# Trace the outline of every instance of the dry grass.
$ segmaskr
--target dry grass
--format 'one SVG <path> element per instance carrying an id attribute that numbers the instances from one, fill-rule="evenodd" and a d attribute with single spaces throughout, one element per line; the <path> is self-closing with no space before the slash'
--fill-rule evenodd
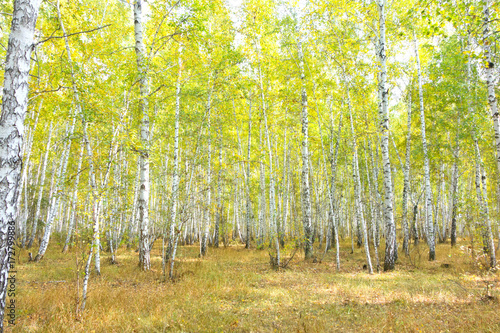
<path id="1" fill-rule="evenodd" d="M 120 249 L 118 255 L 119 265 L 110 265 L 106 252 L 102 257 L 102 276 L 91 278 L 87 307 L 82 321 L 75 321 L 76 278 L 75 273 L 75 253 L 61 254 L 59 246 L 53 245 L 41 263 L 26 263 L 26 250 L 21 255 L 21 262 L 18 266 L 17 297 L 17 324 L 7 330 L 14 332 L 162 332 L 166 331 L 201 332 L 327 332 L 331 331 L 382 332 L 458 332 L 471 331 L 500 332 L 499 301 L 484 299 L 486 282 L 499 287 L 497 275 L 483 274 L 471 264 L 471 259 L 458 248 L 450 249 L 448 244 L 438 245 L 436 262 L 427 262 L 425 244 L 421 249 L 421 258 L 413 251 L 414 260 L 402 259 L 394 272 L 369 275 L 363 270 L 364 256 L 359 248 L 352 255 L 347 243 L 341 252 L 342 271 L 337 273 L 332 263 L 333 253 L 329 253 L 322 263 L 304 262 L 298 255 L 288 269 L 278 272 L 270 268 L 267 251 L 247 250 L 241 247 L 210 249 L 206 259 L 197 259 L 198 247 L 180 247 L 176 282 L 161 282 L 161 265 L 158 245 L 152 253 L 152 272 L 142 273 L 137 266 L 137 252 Z M 498 297 L 498 291 L 493 287 L 492 296 Z"/>

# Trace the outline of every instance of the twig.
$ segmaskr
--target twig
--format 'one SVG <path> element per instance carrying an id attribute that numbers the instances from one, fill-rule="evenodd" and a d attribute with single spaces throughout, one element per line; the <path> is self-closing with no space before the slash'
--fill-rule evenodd
<path id="1" fill-rule="evenodd" d="M 38 45 L 50 40 L 51 39 L 60 39 L 75 35 L 81 34 L 83 33 L 87 33 L 99 30 L 111 26 L 111 24 L 107 24 L 107 25 L 99 27 L 94 28 L 89 30 L 72 33 L 61 36 L 52 36 L 45 39 L 36 43 L 35 42 L 35 46 L 39 46 Z"/>

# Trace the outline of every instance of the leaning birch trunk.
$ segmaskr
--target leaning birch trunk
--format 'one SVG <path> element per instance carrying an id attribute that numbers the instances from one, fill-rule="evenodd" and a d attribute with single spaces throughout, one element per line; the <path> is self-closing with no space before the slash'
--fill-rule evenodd
<path id="1" fill-rule="evenodd" d="M 300 34 L 298 22 L 297 21 L 296 31 L 298 35 L 297 40 L 297 45 L 299 62 L 300 78 L 302 83 L 301 94 L 301 103 L 302 109 L 301 114 L 302 136 L 302 145 L 301 153 L 302 159 L 301 189 L 302 205 L 302 214 L 304 231 L 305 247 L 305 259 L 312 258 L 313 252 L 312 240 L 313 236 L 312 229 L 311 206 L 310 192 L 309 175 L 309 133 L 308 106 L 305 75 L 302 42 Z"/>
<path id="2" fill-rule="evenodd" d="M 8 274 L 10 265 L 8 258 L 12 258 L 13 242 L 15 238 L 16 198 L 21 173 L 22 161 L 22 148 L 24 136 L 24 124 L 28 103 L 28 86 L 31 53 L 33 49 L 33 37 L 40 4 L 41 0 L 15 0 L 7 51 L 6 55 L 2 102 L 2 111 L 0 119 L 0 247 L 0 330 L 3 330 L 5 304 L 7 293 Z"/>
<path id="3" fill-rule="evenodd" d="M 365 221 L 363 212 L 363 208 L 361 196 L 361 184 L 359 171 L 358 154 L 357 149 L 356 134 L 354 130 L 352 111 L 349 89 L 349 85 L 347 82 L 346 87 L 347 100 L 350 120 L 352 138 L 353 158 L 353 179 L 354 185 L 355 207 L 355 213 L 357 217 L 357 220 L 361 227 L 362 231 L 366 257 L 367 261 L 367 266 L 369 274 L 373 274 L 373 271 L 370 254 L 368 240 L 368 235 Z"/>
<path id="4" fill-rule="evenodd" d="M 60 164 L 55 188 L 54 193 L 50 201 L 48 218 L 45 225 L 44 234 L 37 254 L 34 261 L 40 261 L 43 257 L 47 249 L 49 241 L 51 235 L 52 227 L 53 223 L 58 211 L 62 189 L 65 181 L 68 162 L 71 145 L 71 139 L 66 144 L 64 148 L 63 153 Z M 70 128 L 67 133 L 67 137 L 72 137 L 75 125 L 76 118 L 73 118 L 73 122 Z"/>
<path id="5" fill-rule="evenodd" d="M 408 198 L 410 183 L 409 179 L 410 173 L 410 167 L 411 145 L 411 110 L 412 106 L 411 95 L 411 84 L 410 86 L 410 90 L 408 94 L 408 98 L 407 131 L 406 141 L 405 162 L 403 172 L 404 170 L 404 183 L 402 203 L 403 217 L 403 222 L 402 220 L 403 228 L 403 249 L 405 252 L 406 256 L 409 256 L 409 239 L 408 204 Z"/>
<path id="6" fill-rule="evenodd" d="M 492 34 L 490 31 L 490 15 L 489 10 L 490 4 L 490 0 L 484 0 L 483 13 L 483 43 L 482 43 L 486 60 L 486 82 L 488 93 L 488 101 L 494 126 L 495 138 L 496 151 L 497 171 L 500 176 L 500 114 L 497 107 L 497 101 L 495 93 L 494 76 L 495 72 L 494 65 L 491 53 L 491 41 L 489 41 Z M 497 186 L 499 186 L 500 182 L 497 181 Z"/>
<path id="7" fill-rule="evenodd" d="M 139 183 L 140 175 L 140 158 L 138 156 L 136 166 L 136 173 L 134 181 L 134 194 L 132 203 L 132 207 L 129 224 L 128 225 L 128 230 L 127 249 L 130 249 L 135 242 L 136 230 L 135 226 L 136 226 L 138 206 Z"/>
<path id="8" fill-rule="evenodd" d="M 27 247 L 30 249 L 35 239 L 38 226 L 38 220 L 40 213 L 44 187 L 46 175 L 46 170 L 50 149 L 52 135 L 53 129 L 53 125 L 51 121 L 49 128 L 49 134 L 42 167 L 41 176 L 39 187 L 39 191 L 37 204 L 33 221 L 32 231 Z"/>
<path id="9" fill-rule="evenodd" d="M 430 181 L 430 171 L 428 154 L 427 149 L 426 132 L 425 119 L 424 106 L 422 82 L 422 76 L 419 55 L 418 48 L 418 44 L 415 32 L 414 33 L 414 43 L 418 75 L 419 96 L 420 104 L 421 129 L 422 135 L 422 142 L 424 158 L 424 175 L 425 197 L 425 208 L 427 220 L 427 240 L 429 247 L 429 260 L 435 260 L 435 241 L 432 206 L 432 193 Z"/>
<path id="10" fill-rule="evenodd" d="M 490 260 L 492 268 L 496 265 L 496 260 L 494 252 L 495 251 L 491 252 L 494 247 L 492 240 L 490 241 L 491 232 L 491 228 L 489 215 L 489 211 L 487 199 L 487 190 L 484 183 L 482 182 L 481 167 L 481 160 L 477 137 L 474 132 L 474 134 L 475 165 L 475 181 L 476 193 L 480 210 L 482 222 L 478 224 L 480 224 L 481 231 L 481 235 L 483 239 L 484 252 L 490 254 Z M 484 185 L 482 189 L 481 187 L 483 183 Z"/>
<path id="11" fill-rule="evenodd" d="M 78 186 L 80 177 L 80 173 L 82 165 L 84 150 L 84 145 L 83 142 L 80 151 L 75 182 L 72 199 L 71 200 L 71 214 L 66 237 L 65 243 L 62 251 L 63 253 L 67 252 L 71 238 L 74 228 L 76 212 L 78 197 Z"/>
<path id="12" fill-rule="evenodd" d="M 138 201 L 140 233 L 139 242 L 139 265 L 141 269 L 146 271 L 150 269 L 149 223 L 149 201 L 150 189 L 149 166 L 149 129 L 148 98 L 149 92 L 145 53 L 142 18 L 142 0 L 136 0 L 134 3 L 134 25 L 135 49 L 139 79 L 140 93 L 140 109 L 142 114 L 141 127 L 141 135 L 140 168 L 139 195 Z"/>
<path id="13" fill-rule="evenodd" d="M 395 261 L 397 256 L 396 233 L 393 211 L 393 188 L 391 174 L 391 166 L 389 152 L 389 125 L 388 102 L 387 76 L 386 55 L 386 39 L 385 32 L 386 28 L 385 17 L 385 0 L 378 0 L 380 37 L 378 48 L 378 56 L 380 63 L 380 68 L 378 92 L 379 96 L 379 110 L 381 138 L 381 147 L 383 164 L 384 184 L 385 193 L 384 204 L 384 214 L 386 238 L 386 242 L 384 266 L 384 271 L 393 270 L 395 265 Z"/>
<path id="14" fill-rule="evenodd" d="M 367 146 L 365 140 L 365 165 L 367 176 L 368 187 L 371 198 L 369 205 L 370 206 L 370 210 L 372 221 L 372 236 L 374 248 L 374 252 L 376 261 L 376 267 L 377 273 L 380 272 L 380 265 L 379 252 L 378 245 L 376 241 L 376 226 L 378 218 L 377 215 L 376 210 L 373 203 L 373 199 L 377 198 L 374 191 L 371 180 L 370 176 L 370 172 L 367 153 L 368 151 Z"/>
<path id="15" fill-rule="evenodd" d="M 93 249 L 99 237 L 99 201 L 98 192 L 93 159 L 93 153 L 87 131 L 87 124 L 85 116 L 82 112 L 79 93 L 76 86 L 75 75 L 73 67 L 71 53 L 67 36 L 62 19 L 59 2 L 58 0 L 56 6 L 60 24 L 63 31 L 66 50 L 70 67 L 71 73 L 72 86 L 74 103 L 77 110 L 77 115 L 81 116 L 83 133 L 83 138 L 86 149 L 89 166 L 89 179 L 92 190 L 93 203 L 92 207 L 93 215 L 93 240 L 87 263 L 88 267 L 91 261 Z M 82 295 L 83 300 L 86 300 L 86 293 L 90 270 L 86 269 L 84 280 L 83 297 Z M 81 310 L 83 311 L 86 302 L 83 301 Z"/>
<path id="16" fill-rule="evenodd" d="M 27 134 L 27 139 L 24 144 L 22 152 L 24 159 L 22 169 L 22 174 L 19 186 L 20 190 L 16 202 L 16 212 L 20 210 L 22 196 L 23 192 L 23 188 L 25 188 L 24 195 L 25 193 L 25 202 L 24 206 L 25 212 L 24 216 L 21 217 L 20 213 L 18 213 L 19 228 L 22 234 L 20 238 L 21 238 L 21 247 L 24 248 L 27 234 L 27 230 L 28 208 L 29 204 L 28 199 L 28 189 L 27 185 L 28 173 L 32 151 L 32 145 L 34 136 L 37 126 L 39 118 L 40 111 L 42 107 L 43 99 L 42 99 L 39 106 L 39 111 L 34 124 L 33 128 Z"/>
<path id="17" fill-rule="evenodd" d="M 267 109 L 264 91 L 262 69 L 259 61 L 258 71 L 259 75 L 260 94 L 261 96 L 262 110 L 264 121 L 264 127 L 269 159 L 269 212 L 270 216 L 269 233 L 270 239 L 269 239 L 271 246 L 273 241 L 275 242 L 276 256 L 276 264 L 279 269 L 280 266 L 280 255 L 279 232 L 278 225 L 276 221 L 276 211 L 275 206 L 276 202 L 275 197 L 275 180 L 273 166 L 273 157 L 271 145 L 267 114 Z M 260 58 L 260 40 L 258 46 L 259 60 Z"/>
<path id="18" fill-rule="evenodd" d="M 482 221 L 481 225 L 484 249 L 490 256 L 490 264 L 493 269 L 496 265 L 496 259 L 494 243 L 492 234 L 491 225 L 488 202 L 487 189 L 485 180 L 486 176 L 481 170 L 482 162 L 478 142 L 477 124 L 474 118 L 475 114 L 475 110 L 472 105 L 472 102 L 469 98 L 468 107 L 469 114 L 471 114 L 473 118 L 472 138 L 474 143 L 475 161 L 475 181 L 476 193 L 481 214 Z M 470 96 L 470 79 L 472 74 L 470 57 L 467 63 L 467 78 L 466 80 L 467 90 Z"/>
<path id="19" fill-rule="evenodd" d="M 490 258 L 490 269 L 496 269 L 496 258 L 494 241 L 493 237 L 489 210 L 488 199 L 488 192 L 486 184 L 486 174 L 482 165 L 481 170 L 481 181 L 483 190 L 484 208 L 485 220 L 486 224 L 484 230 L 485 228 L 485 243 L 487 243 L 487 247 Z"/>

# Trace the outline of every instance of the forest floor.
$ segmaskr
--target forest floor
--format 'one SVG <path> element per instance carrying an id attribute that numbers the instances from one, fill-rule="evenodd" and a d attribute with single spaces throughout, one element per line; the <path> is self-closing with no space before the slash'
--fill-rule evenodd
<path id="1" fill-rule="evenodd" d="M 75 307 L 77 295 L 76 260 L 82 257 L 74 251 L 62 255 L 60 246 L 54 243 L 40 263 L 27 262 L 27 250 L 22 250 L 17 258 L 16 303 L 16 326 L 7 326 L 7 332 L 271 332 L 464 332 L 500 332 L 500 273 L 493 274 L 482 270 L 477 259 L 472 258 L 464 241 L 452 250 L 449 244 L 438 244 L 436 261 L 427 261 L 427 246 L 423 243 L 412 251 L 411 260 L 402 254 L 395 271 L 370 275 L 362 268 L 365 261 L 364 252 L 357 247 L 352 255 L 349 242 L 341 247 L 341 271 L 337 272 L 334 264 L 334 252 L 330 251 L 321 262 L 303 261 L 303 253 L 298 253 L 286 269 L 276 271 L 271 268 L 267 250 L 248 250 L 236 245 L 218 249 L 210 248 L 206 258 L 198 259 L 199 246 L 179 247 L 175 282 L 163 282 L 160 254 L 161 241 L 156 243 L 152 253 L 152 268 L 150 272 L 141 272 L 138 267 L 138 255 L 134 250 L 118 249 L 117 265 L 110 264 L 109 253 L 102 252 L 102 276 L 91 276 L 86 308 L 81 320 L 75 320 Z"/>

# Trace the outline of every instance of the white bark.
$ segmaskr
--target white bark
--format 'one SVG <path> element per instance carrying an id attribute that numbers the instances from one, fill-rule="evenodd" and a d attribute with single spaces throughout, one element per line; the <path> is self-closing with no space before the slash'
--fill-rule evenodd
<path id="1" fill-rule="evenodd" d="M 435 241 L 432 206 L 432 193 L 430 181 L 430 171 L 428 154 L 427 149 L 426 132 L 425 119 L 424 106 L 422 81 L 422 77 L 419 54 L 418 51 L 418 41 L 414 32 L 414 41 L 416 58 L 418 75 L 419 96 L 420 104 L 421 129 L 422 135 L 422 142 L 424 158 L 424 175 L 425 197 L 425 207 L 427 223 L 427 240 L 429 247 L 429 260 L 435 260 Z"/>
<path id="2" fill-rule="evenodd" d="M 297 45 L 299 62 L 300 78 L 302 83 L 301 94 L 301 103 L 302 109 L 301 114 L 302 136 L 301 150 L 302 162 L 301 187 L 302 207 L 302 215 L 304 231 L 305 247 L 305 259 L 312 258 L 313 252 L 312 240 L 313 236 L 312 229 L 311 206 L 309 176 L 309 130 L 308 107 L 305 76 L 303 51 L 298 22 L 297 21 L 296 31 L 299 35 L 297 37 Z"/>
<path id="3" fill-rule="evenodd" d="M 342 122 L 342 112 L 340 115 L 337 140 L 335 147 L 335 153 L 333 146 L 333 119 L 332 110 L 330 110 L 331 122 L 331 134 L 329 140 L 330 142 L 329 151 L 330 169 L 331 175 L 326 174 L 327 184 L 328 205 L 329 209 L 328 214 L 330 227 L 327 227 L 327 234 L 325 248 L 325 255 L 331 243 L 330 239 L 330 235 L 334 236 L 334 240 L 336 247 L 336 262 L 337 270 L 340 270 L 340 258 L 338 238 L 338 232 L 336 224 L 336 216 L 334 199 L 335 193 L 336 171 L 340 133 Z M 318 126 L 320 133 L 320 139 L 322 151 L 323 163 L 326 170 L 326 153 L 323 141 L 323 138 L 321 126 L 319 109 L 316 107 L 317 113 Z"/>
<path id="4" fill-rule="evenodd" d="M 260 159 L 259 164 L 259 187 L 258 206 L 259 210 L 258 223 L 258 233 L 257 231 L 258 238 L 257 243 L 258 247 L 263 245 L 264 239 L 265 230 L 266 210 L 265 182 L 265 178 L 264 163 Z M 259 142 L 261 159 L 262 159 L 264 154 L 263 149 L 264 146 L 262 136 L 262 125 L 259 128 Z M 249 235 L 246 236 L 249 237 Z"/>
<path id="5" fill-rule="evenodd" d="M 142 114 L 141 127 L 141 135 L 140 168 L 139 195 L 138 202 L 139 209 L 140 241 L 139 265 L 141 269 L 146 271 L 150 269 L 150 255 L 149 232 L 149 205 L 150 187 L 149 164 L 150 126 L 148 110 L 148 99 L 149 91 L 145 51 L 142 17 L 142 0 L 136 0 L 134 3 L 134 27 L 135 49 L 139 79 L 140 93 L 140 110 Z"/>
<path id="6" fill-rule="evenodd" d="M 245 245 L 246 248 L 250 248 L 250 237 L 249 237 L 251 229 L 251 218 L 252 214 L 251 210 L 250 191 L 250 181 L 251 173 L 250 164 L 251 142 L 252 118 L 252 106 L 250 100 L 248 115 L 249 115 L 248 126 L 248 130 L 247 153 L 247 158 L 246 165 L 247 171 L 245 175 L 246 204 L 246 233 L 247 235 Z"/>
<path id="7" fill-rule="evenodd" d="M 84 145 L 82 141 L 82 145 L 80 149 L 80 155 L 78 158 L 78 165 L 76 171 L 75 186 L 73 190 L 73 195 L 71 199 L 71 214 L 68 227 L 68 232 L 66 236 L 66 240 L 64 243 L 63 252 L 67 252 L 75 224 L 76 208 L 78 201 L 78 184 L 80 181 L 80 172 L 82 168 Z"/>
<path id="8" fill-rule="evenodd" d="M 212 101 L 212 97 L 214 86 L 214 82 L 212 82 L 212 74 L 210 74 L 209 79 L 209 90 L 207 103 L 206 107 L 207 119 L 207 134 L 208 138 L 207 157 L 207 190 L 205 216 L 203 220 L 202 234 L 200 241 L 200 254 L 202 257 L 206 255 L 207 251 L 207 245 L 209 234 L 209 230 L 211 215 L 212 204 L 211 199 L 211 179 L 212 175 L 211 162 L 212 155 L 211 146 L 211 117 Z"/>
<path id="9" fill-rule="evenodd" d="M 46 170 L 48 158 L 50 150 L 52 134 L 53 130 L 53 126 L 52 121 L 49 126 L 49 133 L 47 141 L 47 145 L 45 150 L 45 154 L 44 154 L 40 181 L 39 186 L 39 191 L 37 204 L 34 217 L 32 231 L 28 244 L 27 248 L 31 248 L 35 238 L 37 230 L 38 224 L 38 219 L 40 215 L 41 205 L 42 200 L 45 181 L 46 175 Z"/>
<path id="10" fill-rule="evenodd" d="M 491 48 L 490 15 L 489 9 L 490 5 L 490 0 L 485 0 L 483 8 L 483 47 L 486 60 L 486 83 L 488 92 L 487 96 L 492 118 L 493 120 L 495 136 L 496 154 L 497 170 L 500 175 L 500 114 L 497 107 L 497 101 L 495 92 L 494 77 L 494 65 L 491 53 Z"/>
<path id="11" fill-rule="evenodd" d="M 48 246 L 54 220 L 56 217 L 60 202 L 60 198 L 63 190 L 63 185 L 65 180 L 69 156 L 71 145 L 71 139 L 69 139 L 67 143 L 65 144 L 59 168 L 55 189 L 50 201 L 48 218 L 45 224 L 44 234 L 37 254 L 34 261 L 38 261 L 42 259 L 46 251 Z M 72 124 L 66 134 L 68 138 L 71 138 L 75 127 L 76 118 L 73 118 Z"/>
<path id="12" fill-rule="evenodd" d="M 172 253 L 168 253 L 171 261 L 170 266 L 169 276 L 172 280 L 177 244 L 176 227 L 177 209 L 179 197 L 179 184 L 180 180 L 179 175 L 179 129 L 180 107 L 181 84 L 182 72 L 182 45 L 179 46 L 178 67 L 178 75 L 176 87 L 176 106 L 175 113 L 174 146 L 174 164 L 172 180 L 172 203 L 170 219 L 171 226 L 170 229 L 170 242 L 172 242 Z"/>
<path id="13" fill-rule="evenodd" d="M 355 207 L 355 211 L 357 218 L 358 223 L 360 224 L 363 236 L 363 240 L 367 262 L 367 266 L 369 274 L 373 274 L 373 271 L 370 254 L 368 240 L 368 234 L 364 217 L 363 209 L 363 205 L 361 195 L 361 184 L 359 170 L 358 154 L 356 133 L 355 132 L 353 123 L 352 108 L 350 99 L 349 86 L 350 85 L 346 84 L 346 89 L 347 99 L 350 121 L 352 137 L 353 159 L 353 179 L 354 185 Z"/>
<path id="14" fill-rule="evenodd" d="M 379 98 L 379 116 L 381 136 L 381 146 L 383 166 L 385 196 L 384 197 L 384 214 L 386 238 L 386 242 L 384 266 L 384 271 L 393 270 L 395 265 L 395 261 L 397 256 L 396 231 L 393 212 L 393 191 L 390 156 L 389 155 L 389 126 L 388 103 L 387 75 L 386 56 L 386 39 L 385 35 L 386 31 L 385 14 L 385 0 L 377 0 L 379 12 L 379 34 L 378 56 L 380 63 L 379 84 L 378 88 Z"/>
<path id="15" fill-rule="evenodd" d="M 410 169 L 411 143 L 411 111 L 412 106 L 411 99 L 411 90 L 408 95 L 407 127 L 406 144 L 405 159 L 404 170 L 403 168 L 404 176 L 404 183 L 402 203 L 403 217 L 403 231 L 404 235 L 403 244 L 403 249 L 406 255 L 409 256 L 409 230 L 408 207 L 408 200 L 410 181 L 409 183 Z"/>
<path id="16" fill-rule="evenodd" d="M 2 111 L 0 119 L 0 330 L 3 330 L 5 302 L 6 302 L 8 277 L 10 264 L 9 258 L 13 258 L 13 244 L 15 237 L 15 219 L 17 215 L 17 196 L 22 164 L 22 148 L 24 136 L 24 122 L 27 110 L 28 102 L 30 59 L 33 46 L 34 32 L 41 0 L 15 0 L 5 64 L 2 104 Z"/>

